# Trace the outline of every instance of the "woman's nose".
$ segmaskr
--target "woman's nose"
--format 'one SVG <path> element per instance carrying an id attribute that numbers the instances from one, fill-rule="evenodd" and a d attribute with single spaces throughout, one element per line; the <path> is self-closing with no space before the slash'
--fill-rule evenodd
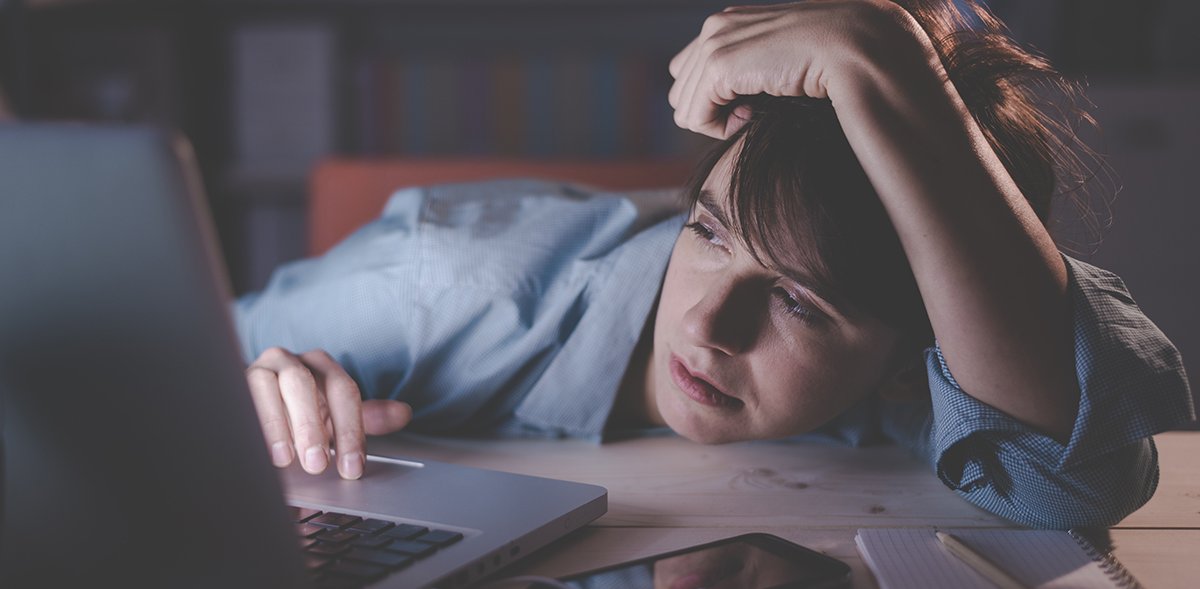
<path id="1" fill-rule="evenodd" d="M 719 350 L 728 355 L 734 355 L 747 349 L 753 342 L 759 321 L 753 310 L 753 285 L 733 280 L 718 280 L 708 284 L 702 296 L 683 315 L 684 331 L 695 345 Z"/>

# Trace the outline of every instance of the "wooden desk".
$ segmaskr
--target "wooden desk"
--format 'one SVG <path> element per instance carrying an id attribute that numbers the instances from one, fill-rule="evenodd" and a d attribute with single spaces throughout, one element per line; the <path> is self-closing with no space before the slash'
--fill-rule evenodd
<path id="1" fill-rule="evenodd" d="M 897 447 L 857 449 L 818 445 L 757 442 L 717 446 L 699 446 L 676 437 L 645 438 L 599 446 L 577 441 L 479 441 L 408 436 L 370 441 L 372 453 L 423 458 L 602 485 L 609 490 L 609 513 L 584 529 L 518 564 L 510 573 L 558 576 L 751 531 L 769 532 L 843 560 L 853 567 L 853 588 L 877 587 L 854 547 L 856 528 L 934 525 L 948 527 L 1014 527 L 1009 523 L 972 506 L 946 489 L 928 469 Z M 1111 530 L 1116 556 L 1148 588 L 1195 587 L 1200 569 L 1200 432 L 1174 432 L 1156 436 L 1162 473 L 1159 488 L 1152 501 Z"/>

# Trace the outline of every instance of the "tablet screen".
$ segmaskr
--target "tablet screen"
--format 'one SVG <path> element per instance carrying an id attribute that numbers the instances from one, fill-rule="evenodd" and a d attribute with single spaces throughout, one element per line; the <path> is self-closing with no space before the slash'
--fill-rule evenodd
<path id="1" fill-rule="evenodd" d="M 573 589 L 602 589 L 612 587 L 635 589 L 765 589 L 811 587 L 846 578 L 849 569 L 845 564 L 782 539 L 765 535 L 748 535 L 628 563 L 562 579 L 562 584 Z"/>

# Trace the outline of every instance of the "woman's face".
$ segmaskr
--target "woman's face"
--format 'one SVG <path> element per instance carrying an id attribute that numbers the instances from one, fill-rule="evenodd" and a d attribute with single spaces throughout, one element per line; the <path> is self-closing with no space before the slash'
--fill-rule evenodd
<path id="1" fill-rule="evenodd" d="M 782 437 L 814 430 L 878 388 L 890 374 L 889 367 L 899 339 L 897 331 L 859 313 L 853 321 L 815 293 L 815 285 L 791 269 L 769 268 L 759 264 L 739 242 L 724 207 L 734 146 L 716 165 L 704 185 L 706 195 L 690 216 L 673 249 L 656 314 L 648 382 L 653 403 L 664 422 L 683 436 L 703 444 Z"/>

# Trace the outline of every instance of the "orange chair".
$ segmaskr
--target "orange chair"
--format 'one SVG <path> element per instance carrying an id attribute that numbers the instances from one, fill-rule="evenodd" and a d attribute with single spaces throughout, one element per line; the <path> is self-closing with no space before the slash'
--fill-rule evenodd
<path id="1" fill-rule="evenodd" d="M 401 159 L 379 160 L 353 159 L 328 159 L 316 165 L 310 183 L 308 239 L 309 255 L 320 255 L 362 225 L 378 216 L 389 196 L 401 187 L 500 178 L 527 177 L 576 182 L 612 190 L 624 190 L 679 187 L 685 183 L 693 167 L 691 162 L 679 160 L 542 160 L 502 159 Z"/>

